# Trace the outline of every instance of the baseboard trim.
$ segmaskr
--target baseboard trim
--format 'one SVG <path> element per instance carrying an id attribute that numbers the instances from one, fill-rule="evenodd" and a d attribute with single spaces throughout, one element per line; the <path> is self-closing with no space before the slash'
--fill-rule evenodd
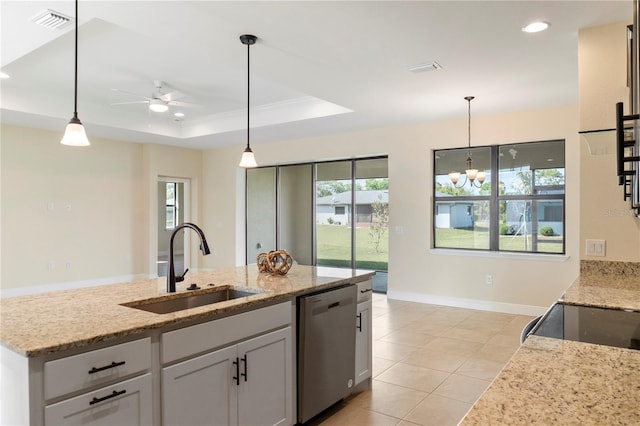
<path id="1" fill-rule="evenodd" d="M 488 311 L 523 315 L 536 316 L 544 314 L 547 310 L 548 306 L 543 307 L 539 306 L 508 303 L 475 299 L 458 298 L 428 294 L 388 290 L 387 295 L 389 299 L 431 304 Z"/>
<path id="2" fill-rule="evenodd" d="M 136 275 L 131 275 L 117 276 L 91 280 L 87 280 L 48 284 L 13 288 L 6 288 L 0 289 L 0 298 L 21 296 L 38 294 L 48 292 L 66 290 L 120 283 L 144 279 L 151 279 L 155 277 L 144 274 L 138 274 Z M 157 274 L 155 276 L 157 279 Z"/>

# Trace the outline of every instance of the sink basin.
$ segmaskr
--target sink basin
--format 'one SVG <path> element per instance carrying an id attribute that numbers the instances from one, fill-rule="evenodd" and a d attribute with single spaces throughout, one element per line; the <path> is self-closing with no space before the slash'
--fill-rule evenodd
<path id="1" fill-rule="evenodd" d="M 121 305 L 158 314 L 163 314 L 170 313 L 186 309 L 232 300 L 264 293 L 263 291 L 257 290 L 253 291 L 241 290 L 227 287 L 204 293 L 188 294 L 180 297 L 153 302 L 141 301 L 126 303 Z"/>

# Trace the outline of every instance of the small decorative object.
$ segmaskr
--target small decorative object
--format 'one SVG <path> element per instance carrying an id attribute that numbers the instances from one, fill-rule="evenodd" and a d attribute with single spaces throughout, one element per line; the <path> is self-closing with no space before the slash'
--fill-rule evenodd
<path id="1" fill-rule="evenodd" d="M 259 254 L 256 259 L 257 266 L 260 272 L 275 273 L 275 274 L 284 275 L 288 272 L 293 264 L 293 259 L 287 251 L 283 249 L 284 250 L 277 250 Z"/>

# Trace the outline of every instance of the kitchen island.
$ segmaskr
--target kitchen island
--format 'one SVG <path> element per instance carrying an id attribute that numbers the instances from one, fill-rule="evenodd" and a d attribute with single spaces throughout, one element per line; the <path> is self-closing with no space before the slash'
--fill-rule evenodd
<path id="1" fill-rule="evenodd" d="M 285 276 L 259 273 L 255 265 L 242 267 L 190 274 L 177 287 L 176 293 L 166 293 L 166 279 L 162 278 L 10 298 L 0 299 L 0 330 L 2 377 L 2 424 L 71 424 L 82 419 L 80 424 L 101 424 L 109 415 L 111 424 L 184 424 L 211 410 L 225 424 L 245 424 L 257 418 L 267 421 L 273 417 L 278 424 L 294 424 L 296 297 L 349 284 L 369 283 L 375 272 L 369 271 L 295 265 Z M 207 293 L 226 288 L 247 291 L 248 296 L 163 314 L 149 312 L 136 308 L 148 303 Z M 202 386 L 202 401 L 181 400 L 186 388 Z M 263 405 L 268 412 L 260 412 L 255 401 L 265 400 L 265 395 L 273 401 L 272 405 Z M 183 408 L 201 401 L 198 411 Z M 211 389 L 212 382 L 225 384 L 219 389 Z M 247 356 L 254 359 L 248 372 Z M 191 291 L 186 289 L 193 284 L 201 289 Z"/>
<path id="2" fill-rule="evenodd" d="M 510 424 L 581 424 L 606 425 L 615 424 L 640 424 L 640 382 L 636 379 L 640 368 L 640 351 L 629 349 L 531 335 L 524 343 L 489 387 L 461 421 L 462 425 Z M 560 300 L 566 304 L 638 311 L 640 307 L 640 264 L 617 262 L 592 262 L 582 261 L 580 277 L 570 286 Z"/>

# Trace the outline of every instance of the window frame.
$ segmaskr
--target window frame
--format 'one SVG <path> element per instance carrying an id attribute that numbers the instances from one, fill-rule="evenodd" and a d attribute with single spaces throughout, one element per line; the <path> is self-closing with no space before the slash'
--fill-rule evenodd
<path id="1" fill-rule="evenodd" d="M 165 184 L 165 230 L 174 230 L 178 224 L 178 204 L 177 200 L 178 196 L 178 187 L 177 182 L 171 181 L 166 181 Z M 173 199 L 173 203 L 169 203 L 169 199 L 167 197 L 167 189 L 169 185 L 173 185 L 173 192 L 174 196 Z M 169 215 L 169 209 L 173 210 L 172 214 L 173 219 L 172 221 L 172 225 L 167 224 L 167 220 L 166 219 Z"/>
<path id="2" fill-rule="evenodd" d="M 566 241 L 567 235 L 566 226 L 566 139 L 555 139 L 550 140 L 525 142 L 473 147 L 475 148 L 490 148 L 490 165 L 491 187 L 489 195 L 460 195 L 441 197 L 436 195 L 437 184 L 436 163 L 438 153 L 449 151 L 468 151 L 467 147 L 440 149 L 432 149 L 432 212 L 431 229 L 432 233 L 431 248 L 435 250 L 446 250 L 469 251 L 488 253 L 513 253 L 531 255 L 537 255 L 566 256 Z M 499 153 L 502 146 L 507 145 L 522 145 L 546 142 L 563 142 L 564 160 L 563 166 L 564 174 L 564 185 L 547 185 L 543 188 L 562 189 L 562 194 L 535 194 L 535 170 L 545 170 L 543 169 L 533 169 L 531 194 L 502 195 L 499 193 L 500 175 Z M 531 202 L 531 223 L 537 223 L 537 202 L 559 200 L 562 204 L 562 247 L 560 252 L 510 250 L 500 249 L 500 202 L 516 201 Z M 438 203 L 443 201 L 454 202 L 467 201 L 471 203 L 485 201 L 489 201 L 489 248 L 457 247 L 436 246 L 436 218 L 438 210 Z M 532 245 L 537 243 L 538 233 L 531 232 L 531 236 L 533 240 Z"/>

